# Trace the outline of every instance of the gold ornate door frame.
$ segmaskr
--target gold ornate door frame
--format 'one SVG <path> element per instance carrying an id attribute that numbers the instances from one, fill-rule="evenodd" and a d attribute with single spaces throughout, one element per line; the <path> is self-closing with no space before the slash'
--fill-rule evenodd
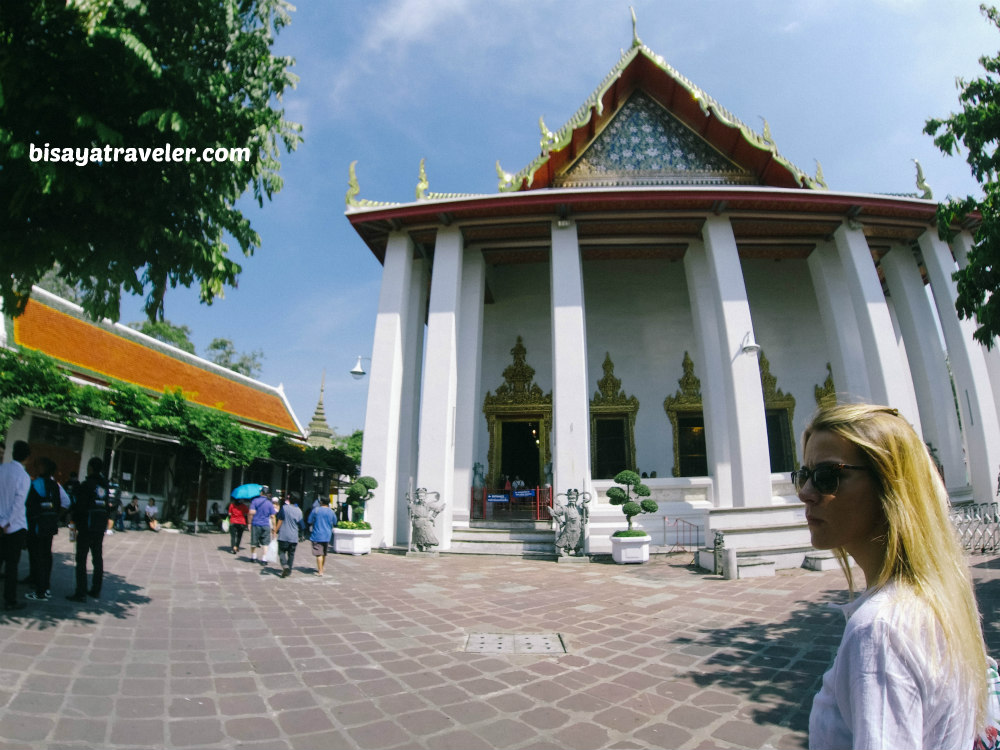
<path id="1" fill-rule="evenodd" d="M 629 397 L 621 387 L 622 381 L 614 375 L 614 364 L 610 357 L 610 353 L 606 352 L 603 368 L 604 376 L 598 383 L 598 388 L 590 402 L 590 463 L 592 473 L 596 471 L 597 457 L 597 421 L 602 418 L 620 418 L 624 422 L 625 452 L 625 464 L 621 469 L 636 470 L 635 422 L 639 408 L 639 401 L 634 395 Z"/>
<path id="2" fill-rule="evenodd" d="M 552 393 L 544 394 L 541 389 L 533 380 L 535 370 L 526 363 L 526 351 L 522 339 L 518 335 L 515 346 L 510 350 L 514 362 L 503 371 L 504 383 L 496 389 L 496 393 L 488 392 L 484 400 L 483 411 L 486 417 L 489 437 L 488 465 L 486 478 L 487 486 L 495 486 L 502 469 L 502 439 L 503 423 L 507 421 L 533 421 L 539 424 L 539 442 L 540 478 L 545 476 L 545 469 L 551 461 L 551 452 L 549 438 L 552 427 Z"/>
<path id="3" fill-rule="evenodd" d="M 702 395 L 700 389 L 700 381 L 694 374 L 694 366 L 689 354 L 685 352 L 682 366 L 684 375 L 677 381 L 681 387 L 673 396 L 668 396 L 664 402 L 664 408 L 672 426 L 674 463 L 673 476 L 680 476 L 680 464 L 678 414 L 703 414 Z M 777 387 L 777 378 L 771 374 L 769 362 L 762 349 L 758 354 L 762 393 L 765 409 L 782 411 L 790 432 L 792 428 L 796 401 L 793 396 L 785 393 Z M 791 458 L 793 466 L 797 469 L 799 467 L 794 439 L 782 447 Z M 831 375 L 828 386 L 831 391 L 833 387 Z M 817 402 L 820 397 L 820 389 L 817 388 Z"/>

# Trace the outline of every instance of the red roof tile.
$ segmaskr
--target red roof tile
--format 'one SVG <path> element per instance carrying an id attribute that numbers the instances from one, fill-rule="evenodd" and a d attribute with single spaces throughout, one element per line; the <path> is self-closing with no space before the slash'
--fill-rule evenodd
<path id="1" fill-rule="evenodd" d="M 198 364 L 197 357 L 189 360 L 179 350 L 176 355 L 141 343 L 116 325 L 95 323 L 45 304 L 33 295 L 23 314 L 13 320 L 14 342 L 24 348 L 39 351 L 55 359 L 76 375 L 100 383 L 118 381 L 133 384 L 157 394 L 180 387 L 186 400 L 228 413 L 243 423 L 297 436 L 302 435 L 294 415 L 280 391 L 263 384 L 254 385 L 234 373 L 232 377 L 216 371 L 210 363 Z"/>

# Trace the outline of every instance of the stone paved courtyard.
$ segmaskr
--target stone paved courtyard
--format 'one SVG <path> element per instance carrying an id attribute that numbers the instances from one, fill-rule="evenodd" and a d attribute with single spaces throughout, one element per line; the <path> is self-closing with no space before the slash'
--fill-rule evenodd
<path id="1" fill-rule="evenodd" d="M 643 566 L 618 566 L 605 561 L 567 565 L 544 561 L 451 555 L 417 558 L 386 554 L 328 557 L 326 578 L 315 577 L 308 545 L 300 545 L 293 576 L 280 580 L 276 567 L 262 568 L 227 553 L 228 536 L 130 532 L 107 538 L 105 596 L 83 606 L 65 601 L 72 575 L 70 544 L 64 530 L 55 541 L 54 598 L 0 618 L 0 746 L 7 748 L 457 748 L 805 748 L 809 705 L 838 642 L 844 621 L 826 605 L 847 598 L 841 573 L 789 571 L 772 578 L 726 581 L 690 567 L 691 554 L 657 557 Z M 975 556 L 972 561 L 991 650 L 1000 653 L 996 613 L 1000 595 L 1000 559 Z M 556 643 L 555 649 L 536 652 L 467 650 L 481 636 L 557 636 L 547 641 L 519 639 L 520 644 Z"/>

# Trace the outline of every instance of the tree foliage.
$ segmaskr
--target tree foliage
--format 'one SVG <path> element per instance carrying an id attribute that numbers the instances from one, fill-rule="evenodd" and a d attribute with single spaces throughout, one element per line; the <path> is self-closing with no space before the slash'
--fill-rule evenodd
<path id="1" fill-rule="evenodd" d="M 351 519 L 356 522 L 364 520 L 365 505 L 370 500 L 374 498 L 374 494 L 373 490 L 378 487 L 378 482 L 373 477 L 367 476 L 360 476 L 348 487 L 346 493 L 347 503 L 351 508 Z"/>
<path id="2" fill-rule="evenodd" d="M 37 283 L 38 286 L 62 298 L 79 305 L 83 301 L 79 290 L 64 279 L 61 274 L 61 268 L 57 262 L 53 267 L 47 271 Z"/>
<path id="3" fill-rule="evenodd" d="M 150 337 L 162 342 L 176 347 L 191 354 L 195 354 L 195 347 L 190 338 L 192 331 L 188 325 L 176 325 L 168 320 L 158 320 L 154 321 L 146 320 L 129 323 L 130 327 Z"/>
<path id="4" fill-rule="evenodd" d="M 981 220 L 974 236 L 974 246 L 968 257 L 968 264 L 955 274 L 958 296 L 956 308 L 962 318 L 975 318 L 977 325 L 975 339 L 991 349 L 1000 331 L 1000 297 L 995 293 L 1000 287 L 1000 125 L 1000 52 L 996 57 L 982 56 L 979 61 L 986 75 L 971 81 L 958 79 L 960 111 L 944 119 L 928 119 L 923 132 L 934 137 L 934 143 L 946 155 L 958 154 L 960 144 L 966 148 L 966 160 L 974 177 L 982 187 L 984 194 L 981 200 L 970 196 L 959 199 L 952 198 L 939 206 L 937 216 L 939 232 L 943 239 L 952 239 L 954 227 L 960 225 L 973 213 L 978 213 Z M 981 5 L 981 10 L 990 23 L 1000 29 L 1000 16 L 996 8 Z"/>
<path id="5" fill-rule="evenodd" d="M 640 477 L 636 472 L 629 470 L 620 471 L 615 477 L 613 481 L 622 486 L 612 486 L 606 491 L 610 504 L 621 507 L 628 524 L 628 530 L 632 532 L 634 516 L 644 513 L 652 513 L 658 511 L 658 505 L 655 501 L 648 499 L 651 494 L 649 487 L 643 484 Z M 632 492 L 637 499 L 642 498 L 638 503 L 632 499 Z"/>
<path id="6" fill-rule="evenodd" d="M 250 377 L 257 377 L 261 371 L 264 354 L 259 349 L 249 353 L 238 353 L 232 341 L 224 338 L 214 338 L 206 348 L 206 358 L 214 363 L 238 373 Z"/>
<path id="7" fill-rule="evenodd" d="M 363 446 L 363 431 L 359 429 L 354 431 L 350 436 L 337 436 L 334 441 L 335 447 L 347 454 L 356 464 L 360 466 Z"/>
<path id="8" fill-rule="evenodd" d="M 94 317 L 119 318 L 121 293 L 144 294 L 149 320 L 163 318 L 163 296 L 168 287 L 199 285 L 202 302 L 209 303 L 236 282 L 242 267 L 228 254 L 227 234 L 247 258 L 260 246 L 260 238 L 235 204 L 249 189 L 260 206 L 281 188 L 279 150 L 292 151 L 300 140 L 300 125 L 285 120 L 279 97 L 295 82 L 291 59 L 271 54 L 275 34 L 290 21 L 285 0 L 186 0 L 177 3 L 148 0 L 5 0 L 0 5 L 0 247 L 4 248 L 4 270 L 0 277 L 0 296 L 7 313 L 22 313 L 33 284 L 58 262 L 66 282 L 81 291 L 83 308 Z M 198 160 L 208 148 L 249 149 L 250 160 Z M 189 160 L 175 160 L 176 149 L 191 149 Z M 169 145 L 169 153 L 151 151 Z"/>

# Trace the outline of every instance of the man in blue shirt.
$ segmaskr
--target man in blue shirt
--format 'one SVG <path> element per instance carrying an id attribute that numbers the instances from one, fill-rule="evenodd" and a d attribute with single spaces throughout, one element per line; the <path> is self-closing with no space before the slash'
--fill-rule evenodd
<path id="1" fill-rule="evenodd" d="M 329 508 L 330 501 L 328 496 L 323 496 L 310 514 L 308 521 L 311 527 L 310 539 L 317 566 L 317 576 L 323 576 L 325 561 L 335 521 L 334 512 Z"/>
<path id="2" fill-rule="evenodd" d="M 248 514 L 250 524 L 251 538 L 250 549 L 251 561 L 257 562 L 257 549 L 260 548 L 260 564 L 266 564 L 265 559 L 266 550 L 271 540 L 271 516 L 275 515 L 275 508 L 269 496 L 267 487 L 262 487 L 261 494 L 252 499 Z"/>

